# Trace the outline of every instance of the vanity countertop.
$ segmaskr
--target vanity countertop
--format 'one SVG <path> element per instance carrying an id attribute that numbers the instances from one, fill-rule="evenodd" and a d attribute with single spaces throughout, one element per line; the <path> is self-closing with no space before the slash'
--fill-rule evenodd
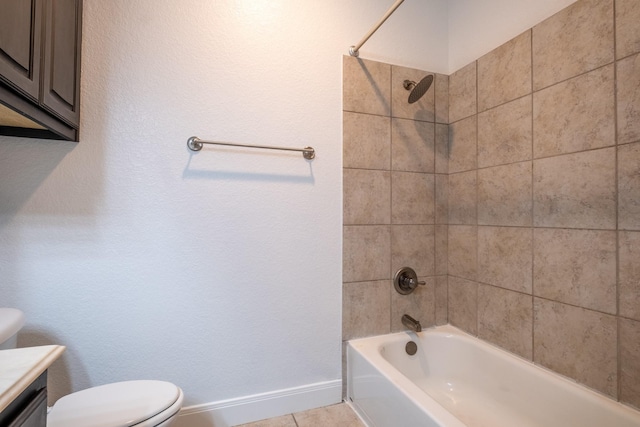
<path id="1" fill-rule="evenodd" d="M 48 368 L 65 350 L 65 346 L 55 345 L 11 349 L 5 350 L 0 350 L 0 412 L 4 410 L 10 403 Z"/>

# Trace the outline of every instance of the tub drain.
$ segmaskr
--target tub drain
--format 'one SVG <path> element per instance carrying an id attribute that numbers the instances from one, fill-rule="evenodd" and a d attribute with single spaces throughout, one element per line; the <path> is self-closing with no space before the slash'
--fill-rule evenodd
<path id="1" fill-rule="evenodd" d="M 410 341 L 406 344 L 405 349 L 408 355 L 414 355 L 417 351 L 417 345 L 414 341 Z"/>

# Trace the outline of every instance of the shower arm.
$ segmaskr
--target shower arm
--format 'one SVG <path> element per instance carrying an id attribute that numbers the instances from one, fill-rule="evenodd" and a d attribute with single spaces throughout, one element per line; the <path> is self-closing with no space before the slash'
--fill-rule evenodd
<path id="1" fill-rule="evenodd" d="M 397 0 L 385 14 L 371 29 L 362 39 L 357 45 L 350 47 L 349 52 L 350 56 L 359 57 L 359 50 L 378 29 L 389 17 L 390 15 L 394 13 L 397 8 L 402 4 L 404 0 Z"/>

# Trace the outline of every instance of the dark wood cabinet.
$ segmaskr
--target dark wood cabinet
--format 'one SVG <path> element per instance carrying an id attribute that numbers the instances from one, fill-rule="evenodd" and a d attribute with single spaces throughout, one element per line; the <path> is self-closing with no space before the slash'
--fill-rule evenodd
<path id="1" fill-rule="evenodd" d="M 1 9 L 0 18 L 0 73 L 2 79 L 36 101 L 39 97 L 40 87 L 41 44 L 42 14 L 41 0 L 0 0 Z"/>
<path id="2" fill-rule="evenodd" d="M 0 103 L 30 120 L 34 125 L 2 125 L 3 114 L 0 109 L 0 134 L 44 138 L 77 140 L 80 114 L 80 66 L 82 19 L 82 0 L 0 0 Z"/>
<path id="3" fill-rule="evenodd" d="M 45 370 L 38 378 L 26 387 L 24 391 L 13 400 L 0 414 L 0 426 L 13 427 L 46 427 L 47 405 L 47 371 Z"/>

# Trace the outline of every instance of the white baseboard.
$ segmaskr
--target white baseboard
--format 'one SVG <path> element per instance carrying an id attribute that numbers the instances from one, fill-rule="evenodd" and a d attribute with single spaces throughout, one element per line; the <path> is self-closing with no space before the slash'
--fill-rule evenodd
<path id="1" fill-rule="evenodd" d="M 228 427 L 274 417 L 339 403 L 342 399 L 342 383 L 340 379 L 336 380 L 313 384 L 243 397 L 239 398 L 186 407 L 181 410 L 176 421 L 175 427 Z"/>

